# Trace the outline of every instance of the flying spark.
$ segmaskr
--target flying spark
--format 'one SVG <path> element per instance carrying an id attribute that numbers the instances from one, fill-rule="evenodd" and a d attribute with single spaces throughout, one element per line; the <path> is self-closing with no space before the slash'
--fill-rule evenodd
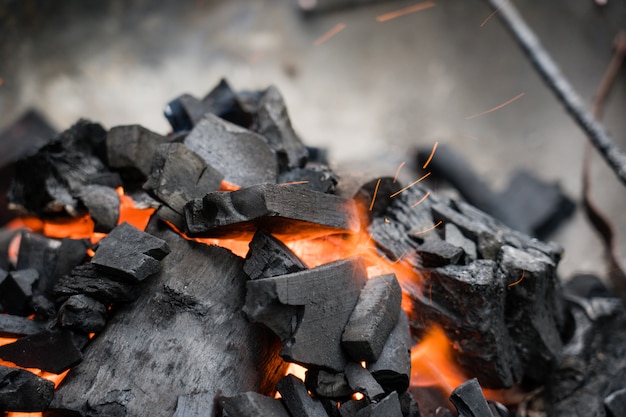
<path id="1" fill-rule="evenodd" d="M 375 187 L 375 188 L 372 199 L 369 209 L 370 213 L 372 211 L 375 203 L 376 198 L 381 181 L 381 179 L 379 178 Z"/>
<path id="2" fill-rule="evenodd" d="M 427 191 L 425 195 L 418 201 L 411 206 L 413 208 L 414 208 L 421 204 L 429 197 L 430 193 L 430 191 Z"/>
<path id="3" fill-rule="evenodd" d="M 424 169 L 428 168 L 427 167 L 430 163 L 434 155 L 439 143 L 440 142 L 436 141 L 433 146 L 432 150 L 427 160 L 424 164 L 422 168 Z"/>
<path id="4" fill-rule="evenodd" d="M 390 198 L 393 198 L 403 192 L 412 187 L 426 178 L 431 175 L 431 172 L 429 172 L 417 180 L 400 190 L 390 195 Z"/>
<path id="5" fill-rule="evenodd" d="M 501 104 L 490 109 L 477 114 L 465 117 L 465 120 L 470 120 L 484 115 L 500 109 L 508 105 L 524 96 L 525 95 L 524 91 L 513 98 Z"/>
<path id="6" fill-rule="evenodd" d="M 430 227 L 421 231 L 416 232 L 413 234 L 417 235 L 426 233 L 438 227 L 442 224 L 442 220 L 439 220 L 437 223 Z"/>
<path id="7" fill-rule="evenodd" d="M 432 1 L 427 1 L 420 3 L 401 9 L 387 13 L 377 16 L 376 20 L 379 22 L 384 22 L 412 13 L 417 12 L 431 8 L 437 5 Z"/>
<path id="8" fill-rule="evenodd" d="M 324 43 L 341 31 L 347 26 L 343 23 L 338 23 L 338 24 L 316 40 L 315 41 L 313 45 L 318 46 Z"/>
<path id="9" fill-rule="evenodd" d="M 508 287 L 511 287 L 517 285 L 522 282 L 524 278 L 525 272 L 526 271 L 522 270 L 522 274 L 520 279 L 508 285 Z"/>
<path id="10" fill-rule="evenodd" d="M 401 162 L 396 171 L 395 175 L 393 179 L 393 183 L 396 183 L 400 172 L 403 167 L 406 163 L 407 162 Z"/>
<path id="11" fill-rule="evenodd" d="M 511 0 L 504 0 L 502 4 L 491 13 L 481 22 L 480 26 L 481 28 L 498 12 L 504 5 L 510 1 Z"/>

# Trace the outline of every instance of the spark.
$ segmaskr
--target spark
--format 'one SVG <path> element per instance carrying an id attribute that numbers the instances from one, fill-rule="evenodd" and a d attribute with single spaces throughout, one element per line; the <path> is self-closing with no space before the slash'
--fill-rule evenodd
<path id="1" fill-rule="evenodd" d="M 417 180 L 400 190 L 390 195 L 390 198 L 394 198 L 396 196 L 412 187 L 426 178 L 431 175 L 431 172 L 429 172 Z"/>
<path id="2" fill-rule="evenodd" d="M 300 181 L 296 181 L 284 183 L 278 184 L 280 186 L 299 185 L 303 184 L 307 184 L 310 182 L 307 180 L 304 180 Z"/>
<path id="3" fill-rule="evenodd" d="M 517 285 L 523 281 L 525 274 L 525 270 L 522 270 L 522 274 L 519 280 L 516 281 L 508 285 L 508 287 L 511 287 Z"/>
<path id="4" fill-rule="evenodd" d="M 396 183 L 400 172 L 403 167 L 403 166 L 407 163 L 403 161 L 398 167 L 396 171 L 395 175 L 393 179 L 393 183 Z"/>
<path id="5" fill-rule="evenodd" d="M 424 164 L 422 168 L 424 169 L 428 168 L 427 167 L 430 163 L 434 155 L 439 143 L 440 142 L 436 141 L 433 146 L 432 150 L 427 160 Z"/>
<path id="6" fill-rule="evenodd" d="M 418 201 L 411 206 L 413 208 L 419 205 L 425 201 L 429 196 L 430 195 L 430 191 L 427 191 L 425 195 Z"/>
<path id="7" fill-rule="evenodd" d="M 436 4 L 432 1 L 427 1 L 420 3 L 401 9 L 387 13 L 377 16 L 376 20 L 379 22 L 385 22 L 389 20 L 397 18 L 408 14 L 421 11 L 430 8 L 434 7 Z"/>
<path id="8" fill-rule="evenodd" d="M 381 181 L 381 179 L 379 178 L 375 187 L 375 188 L 372 199 L 369 209 L 370 213 L 372 211 L 375 203 L 376 198 Z"/>
<path id="9" fill-rule="evenodd" d="M 437 223 L 430 227 L 421 231 L 413 233 L 416 235 L 423 234 L 435 229 L 435 228 L 439 227 L 442 223 L 442 220 L 439 220 Z"/>
<path id="10" fill-rule="evenodd" d="M 336 25 L 323 35 L 316 40 L 315 41 L 313 45 L 318 46 L 324 43 L 341 31 L 346 27 L 345 23 L 339 23 Z"/>
<path id="11" fill-rule="evenodd" d="M 480 25 L 481 28 L 504 6 L 504 5 L 510 1 L 511 0 L 504 0 L 501 5 L 497 8 L 482 21 Z"/>
<path id="12" fill-rule="evenodd" d="M 524 91 L 513 98 L 501 104 L 490 109 L 477 114 L 465 117 L 465 120 L 470 120 L 484 115 L 500 109 L 524 96 L 525 95 Z"/>

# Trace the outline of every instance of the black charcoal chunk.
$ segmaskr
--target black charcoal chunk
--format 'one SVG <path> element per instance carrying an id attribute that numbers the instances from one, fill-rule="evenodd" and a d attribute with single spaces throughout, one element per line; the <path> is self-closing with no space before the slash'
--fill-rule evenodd
<path id="1" fill-rule="evenodd" d="M 338 183 L 338 178 L 329 167 L 321 165 L 310 165 L 303 168 L 295 168 L 284 172 L 279 175 L 277 181 L 280 184 L 289 184 L 292 186 L 304 188 L 323 193 L 334 193 L 336 187 Z"/>
<path id="2" fill-rule="evenodd" d="M 461 248 L 464 252 L 466 256 L 469 260 L 473 260 L 477 259 L 477 250 L 475 242 L 465 237 L 458 227 L 451 223 L 446 223 L 444 226 L 445 241 L 453 245 Z"/>
<path id="3" fill-rule="evenodd" d="M 419 255 L 422 265 L 427 268 L 459 263 L 463 254 L 463 249 L 444 240 L 434 239 L 429 239 L 419 246 L 416 253 Z"/>
<path id="4" fill-rule="evenodd" d="M 323 405 L 317 400 L 308 395 L 307 389 L 302 381 L 293 375 L 287 375 L 277 383 L 276 387 L 281 396 L 284 403 L 287 409 L 292 416 L 309 417 L 328 417 Z"/>
<path id="5" fill-rule="evenodd" d="M 39 273 L 34 269 L 23 269 L 21 270 L 13 271 L 7 274 L 5 271 L 0 270 L 0 302 L 7 313 L 23 316 L 33 313 L 30 304 L 33 294 L 33 288 L 39 278 Z"/>
<path id="6" fill-rule="evenodd" d="M 120 199 L 115 189 L 101 185 L 89 185 L 82 188 L 79 194 L 79 197 L 88 209 L 90 215 L 94 222 L 94 232 L 108 233 L 117 225 L 120 209 Z"/>
<path id="7" fill-rule="evenodd" d="M 32 335 L 23 337 L 12 343 L 0 347 L 0 358 L 26 368 L 36 368 L 53 373 L 58 374 L 76 365 L 82 361 L 82 355 L 79 349 L 73 344 L 71 331 L 66 330 L 59 331 L 45 331 Z"/>
<path id="8" fill-rule="evenodd" d="M 201 102 L 201 101 L 189 94 L 182 94 L 182 95 L 170 101 L 164 108 L 164 115 L 170 124 L 175 133 L 181 133 L 186 132 L 192 129 L 195 123 L 192 119 L 196 114 L 204 114 L 204 107 Z"/>
<path id="9" fill-rule="evenodd" d="M 262 183 L 276 183 L 278 172 L 278 164 L 275 152 L 270 147 L 264 138 L 258 134 L 228 122 L 212 114 L 206 114 L 200 122 L 194 127 L 184 141 L 185 145 L 200 156 L 208 164 L 224 175 L 227 182 L 244 187 Z"/>
<path id="10" fill-rule="evenodd" d="M 61 326 L 81 331 L 87 333 L 98 332 L 104 329 L 106 322 L 107 311 L 106 306 L 91 297 L 84 295 L 75 295 L 68 298 L 61 306 L 58 313 L 58 321 Z"/>
<path id="11" fill-rule="evenodd" d="M 378 400 L 385 396 L 385 392 L 368 370 L 362 367 L 361 364 L 354 362 L 349 362 L 346 366 L 344 372 L 349 385 L 354 392 L 360 392 L 368 399 L 374 401 Z"/>
<path id="12" fill-rule="evenodd" d="M 16 338 L 29 335 L 32 335 L 43 330 L 45 326 L 45 322 L 36 321 L 25 317 L 6 314 L 0 314 L 0 337 L 7 338 Z"/>
<path id="13" fill-rule="evenodd" d="M 311 391 L 316 397 L 327 398 L 336 398 L 340 399 L 350 397 L 354 392 L 349 386 L 344 373 L 329 372 L 322 369 L 309 369 L 306 373 L 305 382 L 307 389 Z"/>
<path id="14" fill-rule="evenodd" d="M 369 402 L 366 399 L 356 400 L 353 399 L 342 403 L 339 409 L 339 414 L 343 417 L 354 417 L 358 411 L 368 406 Z"/>
<path id="15" fill-rule="evenodd" d="M 31 306 L 35 314 L 35 318 L 38 320 L 47 320 L 53 317 L 57 312 L 55 302 L 51 299 L 53 295 L 52 293 L 48 294 L 34 294 L 30 302 L 30 306 Z"/>
<path id="16" fill-rule="evenodd" d="M 176 409 L 172 417 L 213 417 L 217 415 L 216 408 L 216 398 L 215 394 L 207 392 L 199 393 L 187 395 L 182 395 L 178 397 Z"/>
<path id="17" fill-rule="evenodd" d="M 476 377 L 465 382 L 456 388 L 450 395 L 450 401 L 453 403 L 460 415 L 470 417 L 493 417 L 487 402 L 482 392 L 481 387 Z"/>
<path id="18" fill-rule="evenodd" d="M 119 302 L 123 303 L 130 302 L 136 299 L 138 292 L 138 287 L 132 284 L 120 282 L 112 278 L 110 275 L 98 270 L 94 264 L 89 263 L 72 269 L 71 274 L 63 276 L 55 286 L 53 292 L 57 297 L 67 297 L 80 294 L 85 294 L 97 300 L 106 305 Z"/>
<path id="19" fill-rule="evenodd" d="M 373 403 L 355 413 L 355 417 L 403 417 L 403 416 L 399 399 L 397 392 L 393 392 L 377 403 Z"/>
<path id="20" fill-rule="evenodd" d="M 487 402 L 493 417 L 517 417 L 517 415 L 510 411 L 507 407 L 500 403 L 488 400 Z"/>
<path id="21" fill-rule="evenodd" d="M 403 417 L 422 417 L 418 404 L 411 392 L 407 391 L 399 395 L 400 405 Z"/>
<path id="22" fill-rule="evenodd" d="M 37 376 L 32 373 L 22 369 L 0 366 L 0 411 L 23 412 L 40 412 L 47 408 L 54 396 L 54 383 L 43 378 Z"/>
<path id="23" fill-rule="evenodd" d="M 257 417 L 261 416 L 272 417 L 290 417 L 290 415 L 279 400 L 262 395 L 255 392 L 248 392 L 230 397 L 221 397 L 220 400 L 225 417 Z"/>
<path id="24" fill-rule="evenodd" d="M 608 417 L 618 417 L 626 415 L 626 388 L 615 391 L 608 396 L 604 400 L 604 405 L 608 415 Z"/>
<path id="25" fill-rule="evenodd" d="M 372 180 L 360 186 L 360 187 L 354 194 L 355 201 L 356 199 L 362 207 L 368 207 L 368 215 L 371 217 L 378 217 L 382 215 L 392 201 L 390 196 L 399 191 L 402 187 L 400 183 L 391 177 L 383 177 L 381 178 Z"/>
<path id="26" fill-rule="evenodd" d="M 394 274 L 390 274 L 372 278 L 368 280 L 360 295 L 357 303 L 353 311 L 342 335 L 342 345 L 354 361 L 376 361 L 382 351 L 388 336 L 395 326 L 397 322 L 400 310 L 402 297 L 402 290 Z"/>
<path id="27" fill-rule="evenodd" d="M 142 281 L 160 270 L 160 260 L 168 254 L 170 250 L 166 242 L 147 233 L 143 232 L 127 223 L 123 223 L 115 228 L 103 239 L 99 242 L 94 256 L 91 262 L 106 271 L 129 280 L 134 283 Z"/>
<path id="28" fill-rule="evenodd" d="M 255 279 L 271 277 L 301 271 L 307 268 L 305 264 L 286 246 L 280 241 L 269 234 L 259 230 L 255 234 L 249 245 L 250 249 L 246 256 L 243 268 L 251 279 Z"/>
<path id="29" fill-rule="evenodd" d="M 221 79 L 219 83 L 202 99 L 202 104 L 204 108 L 204 113 L 211 113 L 216 115 L 223 119 L 245 128 L 249 128 L 253 120 L 252 109 L 246 103 L 246 94 L 242 93 L 236 93 L 231 87 L 225 79 Z M 193 122 L 197 122 L 199 118 L 195 117 Z M 248 95 L 257 96 L 254 92 Z M 255 96 L 255 102 L 258 100 Z"/>

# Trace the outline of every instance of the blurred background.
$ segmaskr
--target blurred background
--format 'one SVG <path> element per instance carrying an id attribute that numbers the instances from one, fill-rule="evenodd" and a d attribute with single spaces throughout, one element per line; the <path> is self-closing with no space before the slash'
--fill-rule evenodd
<path id="1" fill-rule="evenodd" d="M 308 145 L 328 148 L 333 166 L 370 178 L 394 174 L 400 163 L 408 163 L 402 174 L 409 182 L 420 175 L 410 169 L 416 146 L 431 147 L 436 140 L 456 150 L 495 191 L 503 190 L 516 169 L 525 169 L 549 183 L 559 183 L 570 198 L 580 202 L 582 158 L 586 138 L 543 83 L 497 17 L 486 20 L 492 11 L 483 0 L 436 0 L 422 10 L 379 23 L 377 17 L 421 2 L 400 0 L 342 0 L 343 7 L 322 9 L 340 1 L 287 0 L 190 0 L 172 1 L 118 0 L 102 1 L 0 0 L 0 131 L 31 107 L 37 109 L 60 131 L 84 116 L 107 127 L 137 123 L 164 135 L 171 129 L 161 112 L 167 102 L 185 92 L 201 98 L 224 76 L 235 89 L 264 89 L 272 83 L 283 93 L 294 127 Z M 589 105 L 611 58 L 613 38 L 626 24 L 626 4 L 621 0 L 610 0 L 602 8 L 592 0 L 517 0 L 515 4 L 582 97 Z M 580 209 L 549 237 L 566 248 L 559 272 L 564 279 L 576 272 L 607 273 L 601 243 Z M 616 226 L 622 260 L 626 251 L 626 190 L 598 156 L 593 159 L 592 198 Z M 626 149 L 626 102 L 624 75 L 622 70 L 606 105 L 604 122 L 622 149 Z M 467 119 L 518 96 L 517 100 L 494 112 Z M 302 5 L 318 6 L 317 11 L 303 12 Z"/>

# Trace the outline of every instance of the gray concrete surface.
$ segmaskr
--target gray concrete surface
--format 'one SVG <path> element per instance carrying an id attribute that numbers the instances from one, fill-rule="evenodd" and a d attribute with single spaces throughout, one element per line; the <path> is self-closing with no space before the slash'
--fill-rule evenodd
<path id="1" fill-rule="evenodd" d="M 0 78 L 0 129 L 31 105 L 39 109 L 61 130 L 82 116 L 111 126 L 136 122 L 163 134 L 169 130 L 161 111 L 166 102 L 185 91 L 201 97 L 223 76 L 237 89 L 263 88 L 273 83 L 284 93 L 294 126 L 308 144 L 329 148 L 335 165 L 371 177 L 394 173 L 400 161 L 408 161 L 410 149 L 419 144 L 429 146 L 437 139 L 461 152 L 496 190 L 504 186 L 515 169 L 524 168 L 549 181 L 559 181 L 574 199 L 580 199 L 581 164 L 585 138 L 548 91 L 496 17 L 479 26 L 491 12 L 481 0 L 438 0 L 435 7 L 382 23 L 375 20 L 378 15 L 419 2 L 399 0 L 374 3 L 303 19 L 292 0 L 191 0 L 174 2 L 138 0 L 44 2 L 32 0 L 0 0 Z M 516 4 L 582 96 L 590 101 L 610 58 L 612 38 L 626 22 L 623 1 L 610 0 L 607 9 L 597 9 L 591 0 L 518 0 Z M 605 274 L 600 242 L 580 211 L 551 238 L 565 247 L 566 255 L 559 270 L 565 278 L 577 270 Z M 593 164 L 594 198 L 616 224 L 622 253 L 626 253 L 626 191 L 598 157 Z M 625 88 L 622 72 L 606 110 L 605 122 L 622 147 L 626 149 Z M 495 106 L 521 93 L 525 96 L 501 110 L 470 120 L 465 118 Z M 318 47 L 314 41 L 340 22 L 346 28 Z M 409 179 L 417 174 L 404 170 Z"/>

